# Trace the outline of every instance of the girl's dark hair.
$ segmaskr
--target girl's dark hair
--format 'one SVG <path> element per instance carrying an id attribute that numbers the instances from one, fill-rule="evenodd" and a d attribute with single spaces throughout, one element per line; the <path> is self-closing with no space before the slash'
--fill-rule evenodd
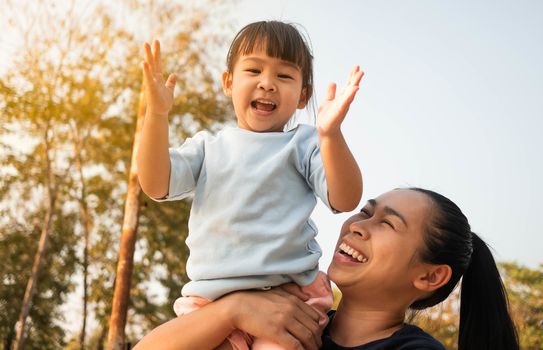
<path id="1" fill-rule="evenodd" d="M 467 219 L 455 203 L 444 196 L 429 190 L 417 188 L 408 188 L 414 191 L 425 194 L 433 204 L 430 214 L 430 221 L 426 228 L 424 237 L 425 247 L 423 251 L 419 252 L 421 260 L 428 263 L 449 265 L 453 273 L 448 283 L 437 290 L 429 297 L 416 301 L 410 307 L 414 309 L 423 309 L 437 304 L 447 298 L 462 276 L 460 307 L 460 320 L 458 346 L 459 350 L 484 349 L 519 349 L 518 338 L 514 324 L 509 313 L 507 295 L 491 251 L 483 240 L 472 232 Z"/>
<path id="2" fill-rule="evenodd" d="M 301 69 L 302 75 L 302 88 L 306 88 L 306 97 L 308 103 L 313 93 L 313 58 L 307 41 L 294 25 L 278 21 L 261 21 L 249 24 L 241 29 L 235 37 L 229 49 L 227 56 L 227 70 L 231 73 L 237 60 L 240 55 L 246 55 L 252 53 L 256 49 L 265 49 L 267 55 L 276 58 L 295 64 Z"/>

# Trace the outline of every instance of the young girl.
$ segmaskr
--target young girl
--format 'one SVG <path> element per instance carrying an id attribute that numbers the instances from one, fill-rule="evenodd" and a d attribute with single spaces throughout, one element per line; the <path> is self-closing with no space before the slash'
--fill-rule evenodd
<path id="1" fill-rule="evenodd" d="M 147 100 L 147 110 L 138 157 L 139 177 L 143 191 L 155 200 L 177 200 L 192 195 L 193 200 L 189 224 L 187 273 L 191 281 L 183 287 L 182 296 L 173 305 L 177 315 L 192 311 L 230 292 L 249 289 L 265 289 L 294 281 L 311 297 L 308 302 L 320 311 L 323 324 L 327 319 L 325 312 L 331 306 L 332 294 L 326 277 L 317 270 L 321 251 L 315 239 L 317 231 L 309 217 L 316 204 L 316 195 L 333 211 L 352 211 L 358 204 L 363 190 L 360 171 L 341 133 L 340 126 L 358 89 L 363 73 L 355 66 L 345 87 L 336 97 L 335 85 L 330 85 L 325 101 L 319 109 L 316 128 L 301 124 L 292 130 L 284 131 L 285 126 L 298 109 L 304 108 L 311 98 L 313 89 L 312 57 L 307 44 L 296 28 L 289 24 L 273 21 L 252 23 L 242 29 L 234 39 L 227 57 L 227 69 L 222 76 L 223 91 L 232 100 L 237 120 L 237 128 L 227 127 L 215 135 L 201 131 L 177 148 L 168 150 L 168 113 L 172 106 L 175 75 L 170 75 L 164 84 L 162 77 L 159 42 L 155 41 L 152 49 L 146 43 L 143 67 Z M 235 349 L 247 348 L 252 342 L 252 338 L 241 332 L 233 332 L 229 340 Z M 256 341 L 252 348 L 272 346 Z"/>

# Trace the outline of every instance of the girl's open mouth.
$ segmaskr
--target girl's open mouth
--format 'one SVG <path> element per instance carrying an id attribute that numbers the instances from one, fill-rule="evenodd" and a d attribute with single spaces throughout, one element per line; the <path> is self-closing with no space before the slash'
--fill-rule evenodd
<path id="1" fill-rule="evenodd" d="M 258 100 L 253 100 L 251 103 L 251 107 L 259 111 L 270 112 L 276 109 L 276 107 L 277 107 L 275 103 L 271 101 L 260 99 L 256 99 Z"/>

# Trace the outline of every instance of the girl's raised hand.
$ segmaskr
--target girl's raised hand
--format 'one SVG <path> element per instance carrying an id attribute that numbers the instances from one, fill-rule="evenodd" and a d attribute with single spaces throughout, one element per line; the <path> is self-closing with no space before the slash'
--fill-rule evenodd
<path id="1" fill-rule="evenodd" d="M 319 107 L 317 119 L 317 128 L 321 136 L 326 136 L 334 134 L 340 131 L 340 127 L 355 96 L 359 88 L 359 84 L 364 74 L 360 69 L 359 66 L 355 66 L 352 70 L 345 85 L 337 95 L 336 92 L 336 84 L 333 83 L 329 85 L 326 97 L 324 101 Z"/>
<path id="2" fill-rule="evenodd" d="M 143 71 L 145 91 L 147 106 L 147 113 L 151 115 L 167 116 L 173 104 L 173 94 L 176 81 L 176 76 L 171 73 L 165 83 L 163 77 L 162 65 L 160 58 L 160 44 L 158 40 L 153 41 L 153 47 L 148 43 L 144 43 L 144 52 Z"/>

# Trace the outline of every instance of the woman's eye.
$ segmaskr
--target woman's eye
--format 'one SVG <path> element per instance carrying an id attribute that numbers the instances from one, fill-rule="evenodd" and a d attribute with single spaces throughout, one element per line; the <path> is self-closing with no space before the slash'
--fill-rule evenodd
<path id="1" fill-rule="evenodd" d="M 389 226 L 393 229 L 395 229 L 395 228 L 392 224 L 392 223 L 386 220 L 384 220 L 381 222 Z"/>
<path id="2" fill-rule="evenodd" d="M 360 213 L 361 214 L 367 217 L 371 217 L 370 213 L 365 209 L 362 209 Z"/>

